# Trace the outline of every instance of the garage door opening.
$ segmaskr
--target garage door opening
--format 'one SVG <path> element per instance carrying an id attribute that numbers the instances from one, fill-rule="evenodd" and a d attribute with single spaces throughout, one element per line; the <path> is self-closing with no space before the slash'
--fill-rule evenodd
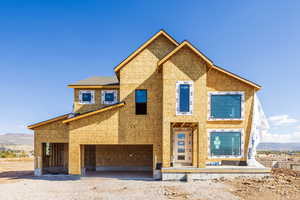
<path id="1" fill-rule="evenodd" d="M 84 145 L 84 167 L 85 175 L 88 176 L 114 177 L 117 178 L 130 178 L 135 177 L 139 178 L 146 177 L 152 177 L 153 159 L 153 149 L 152 145 Z"/>

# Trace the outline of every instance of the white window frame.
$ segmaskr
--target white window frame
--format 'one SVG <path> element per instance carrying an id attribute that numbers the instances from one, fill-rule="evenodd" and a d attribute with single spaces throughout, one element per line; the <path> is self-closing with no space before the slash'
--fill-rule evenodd
<path id="1" fill-rule="evenodd" d="M 193 106 L 194 92 L 193 81 L 177 81 L 176 84 L 176 115 L 192 115 L 193 111 Z M 180 109 L 180 85 L 182 84 L 189 84 L 190 86 L 190 97 L 189 112 L 181 112 Z"/>
<path id="2" fill-rule="evenodd" d="M 244 120 L 245 106 L 245 92 L 241 91 L 228 91 L 224 92 L 208 92 L 208 120 L 211 121 L 231 121 L 240 120 Z M 215 118 L 211 117 L 211 99 L 212 95 L 238 95 L 236 94 L 241 95 L 241 118 Z"/>
<path id="3" fill-rule="evenodd" d="M 95 104 L 95 91 L 93 90 L 80 90 L 79 93 L 79 103 L 82 104 Z M 90 93 L 91 95 L 91 101 L 87 102 L 89 101 L 83 101 L 82 96 L 84 93 Z"/>
<path id="4" fill-rule="evenodd" d="M 209 159 L 220 158 L 244 158 L 244 143 L 245 145 L 244 136 L 244 129 L 242 128 L 240 129 L 208 129 L 208 150 L 207 148 L 208 153 L 208 157 Z M 226 134 L 226 132 L 240 132 L 241 134 L 241 151 L 240 149 L 241 154 L 239 155 L 211 155 L 210 144 L 210 134 L 213 132 L 224 132 L 222 133 Z"/>
<path id="5" fill-rule="evenodd" d="M 116 90 L 101 90 L 101 104 L 111 105 L 112 104 L 116 104 L 118 101 L 118 91 Z M 105 94 L 107 93 L 113 93 L 114 97 L 114 101 L 105 101 Z"/>

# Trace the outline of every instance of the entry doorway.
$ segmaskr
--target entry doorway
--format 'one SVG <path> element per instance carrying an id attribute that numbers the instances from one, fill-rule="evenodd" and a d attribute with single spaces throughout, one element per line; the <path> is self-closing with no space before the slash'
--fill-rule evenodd
<path id="1" fill-rule="evenodd" d="M 174 130 L 173 139 L 173 166 L 191 166 L 192 164 L 192 145 L 193 147 L 192 138 L 192 131 L 190 130 Z"/>
<path id="2" fill-rule="evenodd" d="M 42 143 L 42 173 L 45 174 L 67 174 L 68 172 L 68 143 Z"/>

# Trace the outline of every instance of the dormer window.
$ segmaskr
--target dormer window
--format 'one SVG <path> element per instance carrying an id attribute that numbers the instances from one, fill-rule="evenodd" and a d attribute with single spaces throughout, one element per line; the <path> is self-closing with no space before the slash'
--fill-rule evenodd
<path id="1" fill-rule="evenodd" d="M 95 94 L 94 96 L 95 92 L 92 90 L 80 90 L 79 93 L 79 100 L 80 104 L 94 104 L 95 102 Z"/>
<path id="2" fill-rule="evenodd" d="M 101 103 L 104 104 L 108 104 L 108 105 L 117 103 L 118 102 L 117 98 L 118 100 L 117 95 L 118 91 L 116 90 L 102 90 L 101 93 Z"/>

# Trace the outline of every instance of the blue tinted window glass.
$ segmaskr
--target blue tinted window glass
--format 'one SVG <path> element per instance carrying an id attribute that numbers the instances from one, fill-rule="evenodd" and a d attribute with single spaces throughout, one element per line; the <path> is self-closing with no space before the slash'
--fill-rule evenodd
<path id="1" fill-rule="evenodd" d="M 82 96 L 82 101 L 86 102 L 90 102 L 91 100 L 91 93 L 83 93 Z"/>
<path id="2" fill-rule="evenodd" d="M 105 93 L 105 101 L 109 101 L 110 102 L 114 101 L 114 94 L 112 93 Z"/>
<path id="3" fill-rule="evenodd" d="M 185 139 L 185 134 L 183 133 L 179 133 L 177 136 L 178 139 Z"/>
<path id="4" fill-rule="evenodd" d="M 212 132 L 210 135 L 210 147 L 211 155 L 214 156 L 232 155 L 235 156 L 241 155 L 241 133 L 239 132 Z"/>
<path id="5" fill-rule="evenodd" d="M 145 90 L 136 90 L 135 95 L 136 104 L 137 103 L 146 103 L 147 101 L 147 91 Z"/>
<path id="6" fill-rule="evenodd" d="M 211 117 L 214 118 L 241 118 L 241 102 L 242 96 L 239 94 L 235 95 L 212 95 L 211 98 Z"/>
<path id="7" fill-rule="evenodd" d="M 180 100 L 179 104 L 180 112 L 189 112 L 190 110 L 190 85 L 188 84 L 181 84 L 180 87 Z"/>

